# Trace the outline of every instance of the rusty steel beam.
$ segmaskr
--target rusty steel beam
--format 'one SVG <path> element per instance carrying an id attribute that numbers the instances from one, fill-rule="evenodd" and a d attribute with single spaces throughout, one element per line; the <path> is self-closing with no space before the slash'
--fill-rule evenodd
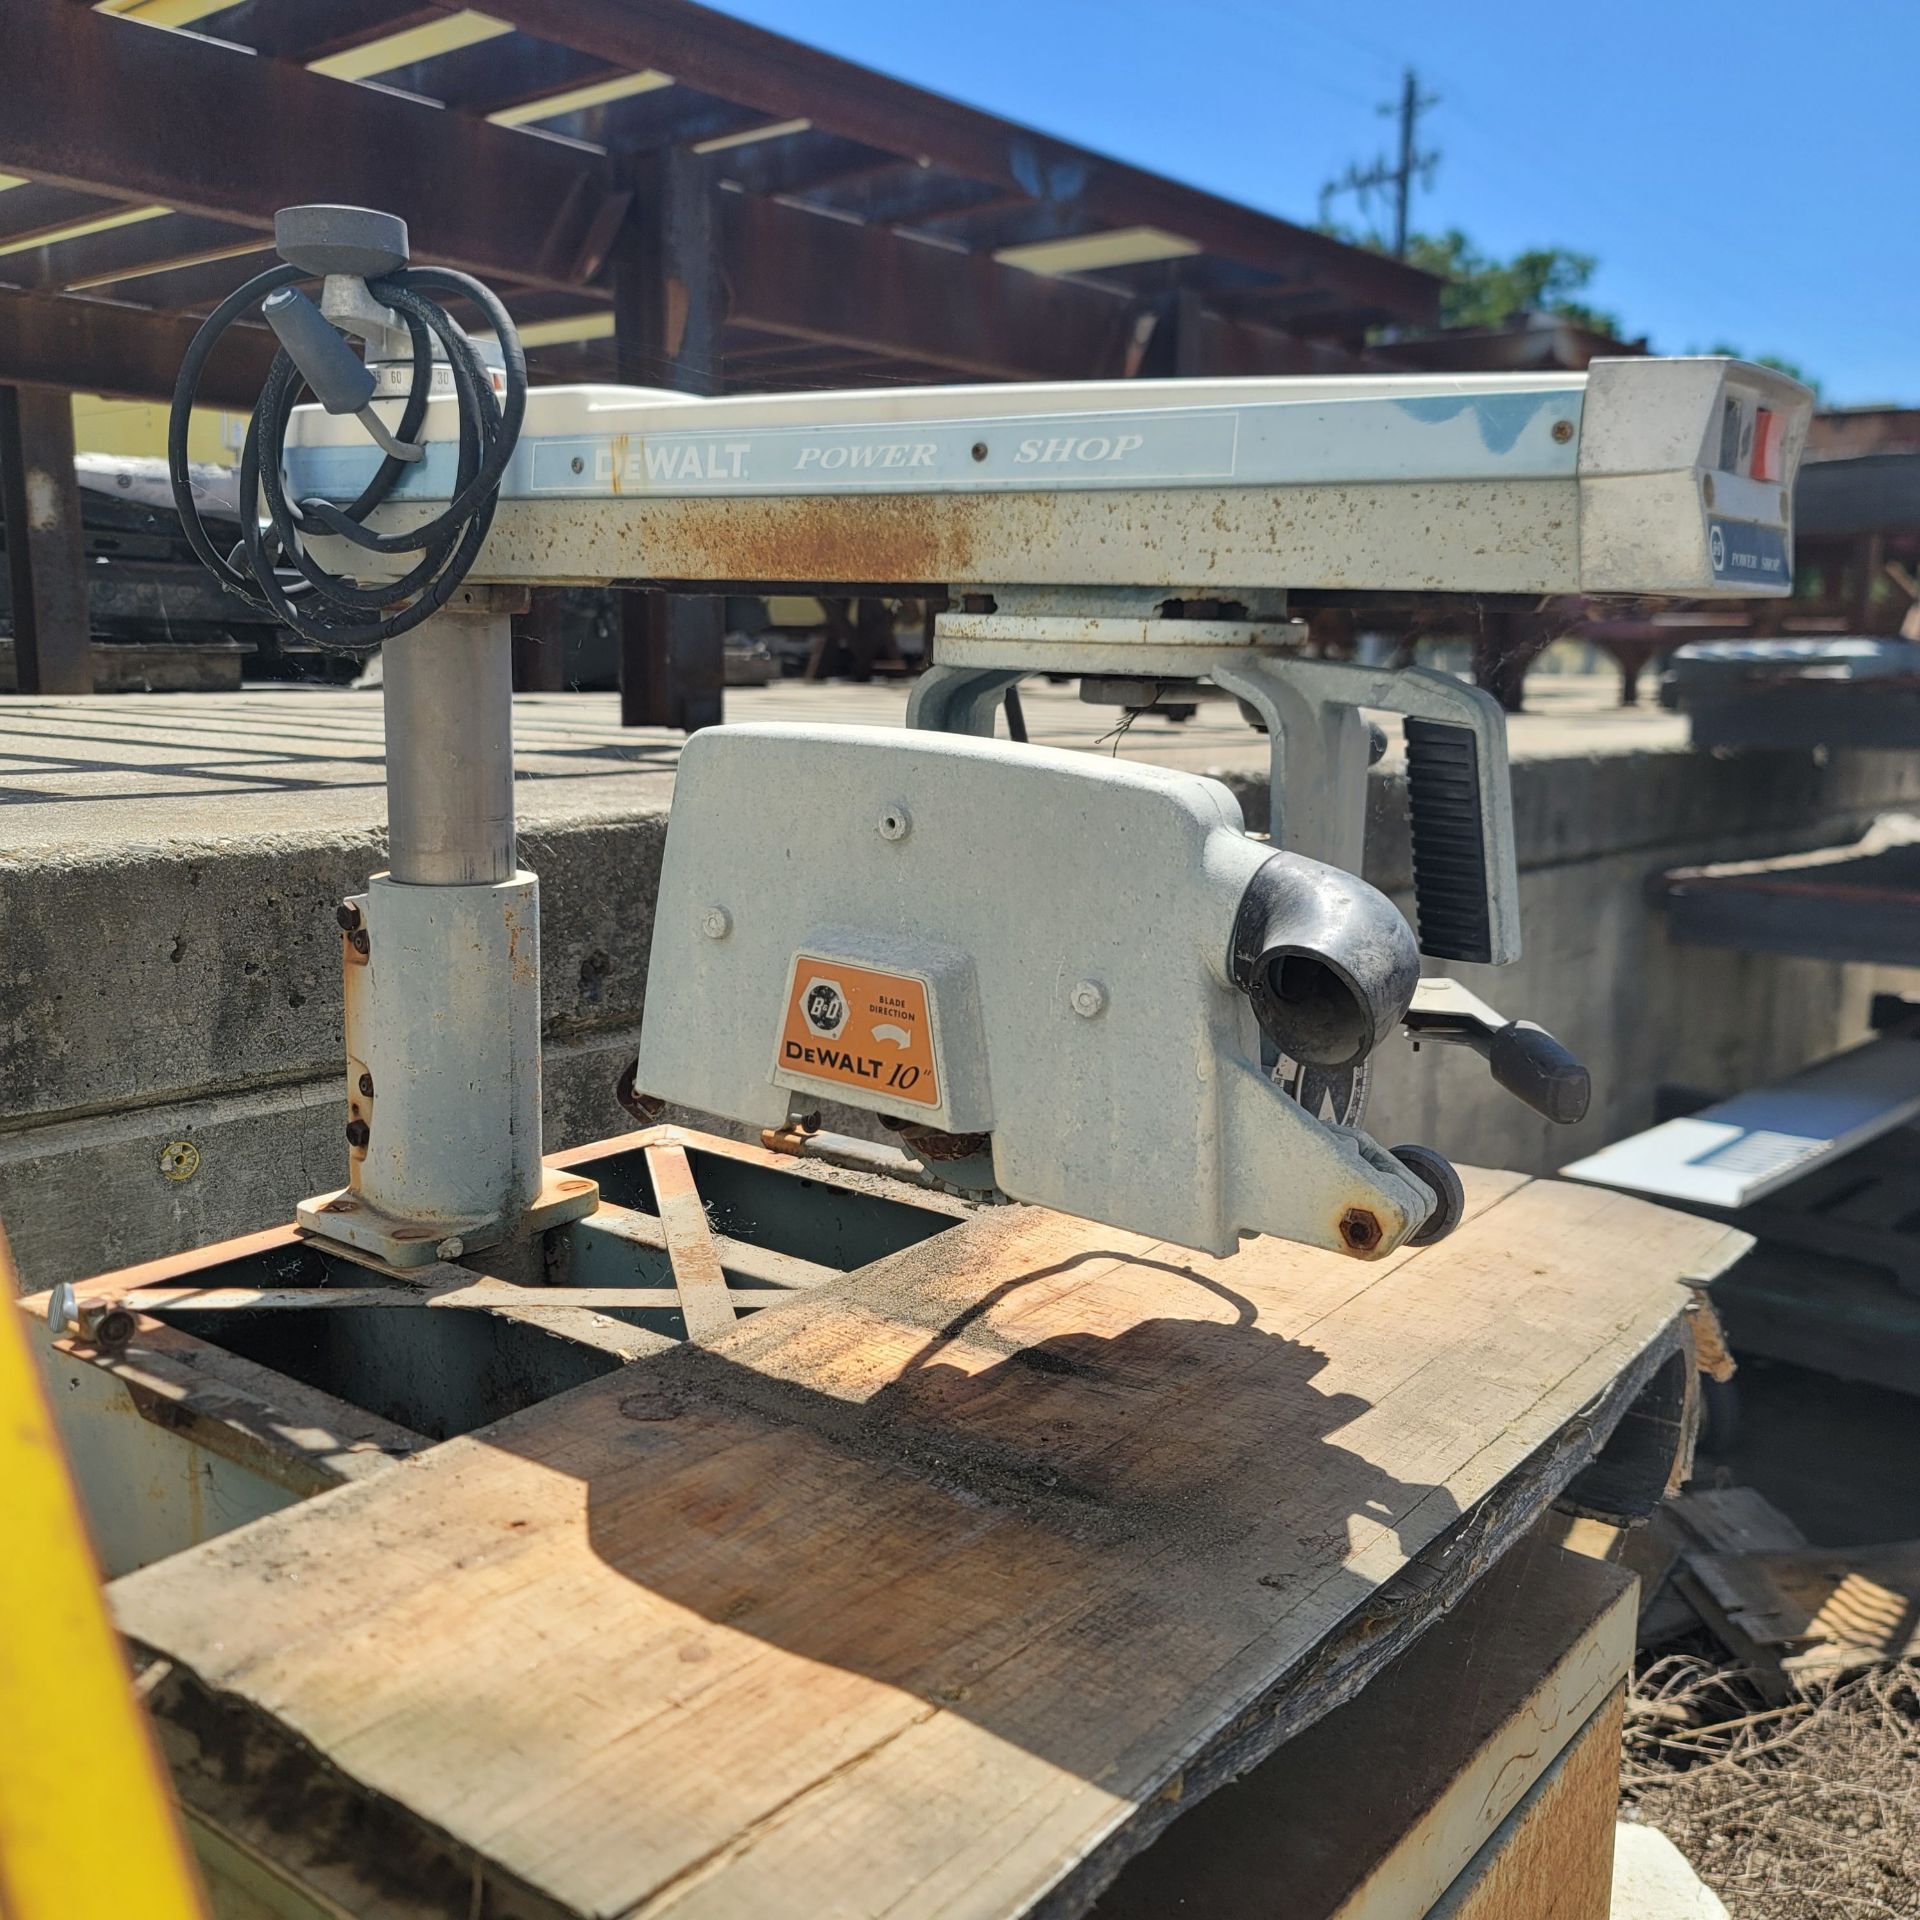
<path id="1" fill-rule="evenodd" d="M 611 185 L 600 157 L 186 33 L 167 31 L 81 7 L 34 4 L 0 12 L 0 71 L 40 75 L 39 85 L 12 88 L 0 122 L 0 169 L 43 182 L 269 230 L 278 207 L 315 201 L 379 206 L 407 217 L 422 257 L 492 276 L 550 285 L 571 285 L 598 270 L 590 249 Z M 183 102 L 219 102 L 219 111 L 182 126 Z"/>
<path id="2" fill-rule="evenodd" d="M 1373 352 L 1353 352 L 1326 342 L 1300 338 L 1254 323 L 1224 318 L 1200 306 L 1195 296 L 1183 296 L 1180 320 L 1182 335 L 1180 372 L 1220 377 L 1272 375 L 1333 375 L 1394 370 L 1395 362 Z"/>
<path id="3" fill-rule="evenodd" d="M 170 270 L 231 254 L 235 246 L 253 242 L 257 237 L 251 230 L 197 216 L 173 214 L 17 251 L 6 257 L 0 279 L 28 291 L 77 291 L 108 282 Z"/>
<path id="4" fill-rule="evenodd" d="M 183 356 L 199 323 L 196 319 L 70 296 L 60 297 L 0 289 L 0 384 L 56 388 L 151 401 L 169 400 Z M 208 364 L 200 392 L 205 403 L 249 411 L 257 399 L 274 352 L 274 341 L 263 327 L 231 330 Z"/>
<path id="5" fill-rule="evenodd" d="M 1319 282 L 1360 304 L 1384 306 L 1406 321 L 1437 325 L 1440 280 L 1397 261 L 1063 142 L 686 0 L 499 0 L 487 10 L 523 31 L 636 71 L 651 67 L 671 73 L 679 83 L 750 105 L 773 119 L 809 118 L 817 128 L 980 180 L 1016 188 L 1039 200 L 1074 201 L 1095 226 L 1157 225 L 1207 250 L 1275 271 L 1308 269 Z"/>
<path id="6" fill-rule="evenodd" d="M 763 331 L 941 365 L 987 378 L 1085 378 L 1113 370 L 1131 309 L 1127 299 L 1063 280 L 1047 278 L 873 228 L 742 194 L 720 195 L 723 252 L 734 321 Z"/>
<path id="7" fill-rule="evenodd" d="M 440 10 L 425 0 L 246 0 L 201 23 L 195 30 L 251 47 L 268 56 L 309 61 L 351 49 L 437 18 Z"/>

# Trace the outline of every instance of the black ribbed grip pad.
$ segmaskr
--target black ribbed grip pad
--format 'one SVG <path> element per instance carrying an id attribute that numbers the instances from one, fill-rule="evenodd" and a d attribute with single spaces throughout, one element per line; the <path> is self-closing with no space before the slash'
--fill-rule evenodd
<path id="1" fill-rule="evenodd" d="M 1407 752 L 1412 851 L 1419 947 L 1428 957 L 1482 963 L 1492 960 L 1492 930 L 1483 811 L 1474 732 L 1469 728 L 1409 717 L 1404 723 Z"/>

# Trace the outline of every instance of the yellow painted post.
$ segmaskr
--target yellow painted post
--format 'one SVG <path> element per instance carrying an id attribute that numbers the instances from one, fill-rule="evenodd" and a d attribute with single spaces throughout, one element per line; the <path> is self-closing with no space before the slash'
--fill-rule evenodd
<path id="1" fill-rule="evenodd" d="M 0 1920 L 205 1920 L 206 1912 L 172 1803 L 169 1783 L 132 1689 L 122 1649 L 106 1612 L 101 1579 L 16 1299 L 18 1290 L 4 1235 L 0 1233 L 0 1731 Z"/>

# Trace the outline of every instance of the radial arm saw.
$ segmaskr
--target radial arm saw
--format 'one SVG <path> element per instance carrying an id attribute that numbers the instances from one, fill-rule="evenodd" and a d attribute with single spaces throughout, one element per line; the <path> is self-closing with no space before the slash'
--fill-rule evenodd
<path id="1" fill-rule="evenodd" d="M 470 344 L 427 339 L 403 297 L 405 240 L 346 209 L 293 215 L 281 250 L 324 287 L 315 315 L 275 288 L 288 371 L 257 417 L 256 480 L 293 504 L 274 564 L 353 584 L 357 607 L 424 605 L 421 550 L 458 506 L 483 517 L 457 584 L 386 645 L 392 866 L 342 909 L 348 983 L 350 1183 L 301 1207 L 309 1231 L 396 1266 L 523 1236 L 594 1204 L 543 1177 L 539 1144 L 538 884 L 517 865 L 512 818 L 508 613 L 525 587 L 557 583 L 891 591 L 945 600 L 903 729 L 726 725 L 695 734 L 681 754 L 652 941 L 635 1098 L 716 1113 L 807 1150 L 823 1100 L 878 1116 L 920 1176 L 1220 1252 L 1259 1232 L 1371 1259 L 1447 1232 L 1460 1216 L 1459 1181 L 1438 1151 L 1377 1145 L 1360 1112 L 1368 1057 L 1404 1032 L 1477 1048 L 1505 1085 L 1556 1120 L 1585 1110 L 1586 1074 L 1548 1035 L 1421 971 L 1421 959 L 1499 966 L 1520 953 L 1518 894 L 1503 719 L 1492 700 L 1450 675 L 1306 657 L 1300 597 L 1777 596 L 1791 583 L 1790 490 L 1810 411 L 1806 391 L 1774 372 L 1718 358 L 1598 361 L 1586 374 L 1094 382 L 705 398 L 612 386 L 516 390 L 514 350 L 490 373 Z M 1005 689 L 1029 673 L 1073 675 L 1127 704 L 1172 685 L 1233 696 L 1271 741 L 1272 833 L 1249 834 L 1234 796 L 1216 780 L 990 737 Z M 1376 715 L 1405 732 L 1417 926 L 1361 877 L 1368 768 L 1385 741 Z"/>

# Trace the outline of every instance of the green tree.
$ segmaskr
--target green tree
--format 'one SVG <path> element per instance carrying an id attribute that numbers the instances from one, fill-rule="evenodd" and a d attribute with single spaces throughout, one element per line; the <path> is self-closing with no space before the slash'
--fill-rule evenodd
<path id="1" fill-rule="evenodd" d="M 1559 247 L 1524 249 L 1506 262 L 1481 253 L 1461 230 L 1454 228 L 1437 235 L 1415 235 L 1409 240 L 1408 262 L 1444 278 L 1448 284 L 1442 295 L 1442 318 L 1444 326 L 1498 326 L 1517 312 L 1542 311 L 1618 337 L 1622 326 L 1617 316 L 1576 298 L 1589 284 L 1598 264 L 1594 256 Z"/>

